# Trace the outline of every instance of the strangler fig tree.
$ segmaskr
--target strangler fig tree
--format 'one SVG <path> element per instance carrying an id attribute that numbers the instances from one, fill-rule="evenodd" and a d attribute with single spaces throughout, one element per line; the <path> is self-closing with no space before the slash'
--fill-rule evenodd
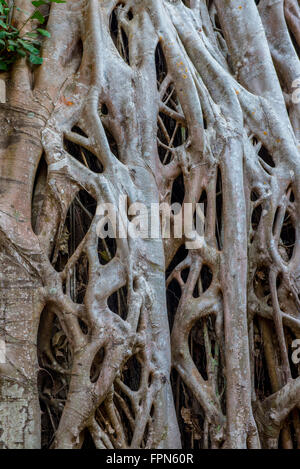
<path id="1" fill-rule="evenodd" d="M 142 448 L 300 448 L 300 61 L 300 10 L 298 0 L 81 0 L 55 1 L 0 0 L 0 48 L 0 232 L 0 448 L 113 449 Z M 190 232 L 175 233 L 176 212 L 169 210 L 170 236 L 135 236 L 130 228 L 127 236 L 100 236 L 99 225 L 105 204 L 112 206 L 123 226 L 134 226 L 134 211 L 120 210 L 120 197 L 127 207 L 140 207 L 146 220 L 155 204 L 179 204 L 184 215 L 190 206 L 195 220 L 200 206 L 204 232 L 191 244 Z"/>

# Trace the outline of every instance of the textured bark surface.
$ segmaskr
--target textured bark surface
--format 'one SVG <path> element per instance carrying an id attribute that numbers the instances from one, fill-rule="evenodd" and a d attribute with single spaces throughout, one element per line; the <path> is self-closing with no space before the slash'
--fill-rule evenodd
<path id="1" fill-rule="evenodd" d="M 300 10 L 298 0 L 72 0 L 65 5 L 51 4 L 47 26 L 51 36 L 43 45 L 44 64 L 34 69 L 21 58 L 7 74 L 0 76 L 6 83 L 6 103 L 0 105 L 0 339 L 6 343 L 6 362 L 0 365 L 0 448 L 262 448 L 300 448 L 300 368 L 292 360 L 292 342 L 300 337 L 300 104 L 293 98 L 295 80 L 300 79 Z M 112 204 L 118 214 L 120 194 L 128 204 L 141 203 L 151 211 L 152 203 L 204 204 L 205 220 L 204 241 L 187 250 L 187 237 L 164 239 L 109 238 L 103 241 L 96 235 L 100 208 L 106 203 Z M 17 7 L 28 9 L 27 0 L 15 0 Z M 16 13 L 15 24 L 23 24 L 22 11 Z"/>

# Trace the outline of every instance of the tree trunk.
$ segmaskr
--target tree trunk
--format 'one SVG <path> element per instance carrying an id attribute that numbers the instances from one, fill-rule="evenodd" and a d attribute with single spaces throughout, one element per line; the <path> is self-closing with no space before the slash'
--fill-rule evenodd
<path id="1" fill-rule="evenodd" d="M 37 67 L 20 57 L 1 78 L 5 91 L 5 102 L 0 105 L 0 346 L 5 346 L 5 360 L 0 366 L 0 447 L 5 448 L 109 449 L 146 448 L 300 448 L 299 393 L 299 364 L 292 353 L 300 336 L 300 105 L 296 97 L 299 77 L 300 11 L 297 1 L 169 0 L 73 0 L 63 4 L 42 5 L 51 37 L 43 39 L 43 64 Z M 190 222 L 201 216 L 203 232 L 191 239 L 192 228 L 168 208 L 175 202 Z M 31 1 L 16 0 L 12 24 L 21 28 Z M 35 21 L 28 21 L 23 32 L 30 32 Z M 143 225 L 147 236 L 138 236 Z M 167 237 L 163 228 L 172 226 Z"/>

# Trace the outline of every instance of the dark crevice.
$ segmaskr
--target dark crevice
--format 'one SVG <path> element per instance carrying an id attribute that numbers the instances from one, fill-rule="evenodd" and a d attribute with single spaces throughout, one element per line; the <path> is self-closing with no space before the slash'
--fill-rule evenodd
<path id="1" fill-rule="evenodd" d="M 172 150 L 182 145 L 187 141 L 188 135 L 188 129 L 181 124 L 177 124 L 176 120 L 170 117 L 161 111 L 159 114 L 159 119 L 157 127 L 158 146 L 158 150 L 160 161 L 164 164 L 168 164 L 173 158 L 173 154 Z M 170 108 L 172 103 L 171 104 L 169 100 L 168 105 Z"/>
<path id="2" fill-rule="evenodd" d="M 138 391 L 140 385 L 142 368 L 140 363 L 136 356 L 137 355 L 133 355 L 126 363 L 123 368 L 122 373 L 123 377 L 122 381 L 133 391 Z"/>
<path id="3" fill-rule="evenodd" d="M 262 214 L 262 207 L 260 203 L 257 207 L 256 206 L 252 212 L 251 221 L 253 231 L 256 231 L 260 222 Z"/>
<path id="4" fill-rule="evenodd" d="M 157 78 L 158 86 L 162 83 L 168 72 L 166 60 L 160 42 L 158 42 L 155 53 L 156 74 Z"/>
<path id="5" fill-rule="evenodd" d="M 33 231 L 38 234 L 36 230 L 38 223 L 38 219 L 41 213 L 45 195 L 45 189 L 47 185 L 47 165 L 44 153 L 43 153 L 40 160 L 36 173 L 32 194 L 32 203 L 31 222 Z"/>
<path id="6" fill-rule="evenodd" d="M 70 370 L 72 366 L 72 355 L 70 346 L 65 334 L 57 317 L 45 308 L 41 315 L 40 323 L 38 333 L 38 356 L 40 369 L 38 375 L 38 389 L 40 398 L 41 418 L 41 424 L 42 428 L 41 435 L 41 445 L 43 449 L 49 449 L 53 441 L 55 430 L 59 425 L 67 396 L 69 391 L 69 377 L 58 372 L 53 369 L 48 356 L 43 352 L 45 345 L 50 347 L 51 352 L 59 365 L 66 370 Z"/>
<path id="7" fill-rule="evenodd" d="M 195 285 L 193 293 L 193 297 L 195 298 L 199 298 L 210 286 L 212 282 L 213 278 L 213 274 L 209 266 L 208 266 L 204 264 L 202 267 L 199 278 Z"/>
<path id="8" fill-rule="evenodd" d="M 203 264 L 200 275 L 203 291 L 203 293 L 209 288 L 212 282 L 213 276 L 212 272 L 209 266 Z"/>
<path id="9" fill-rule="evenodd" d="M 223 241 L 222 238 L 222 234 L 223 224 L 222 220 L 223 208 L 223 196 L 222 181 L 222 177 L 220 168 L 218 168 L 217 178 L 216 191 L 216 225 L 215 234 L 217 242 L 218 250 L 222 250 Z"/>
<path id="10" fill-rule="evenodd" d="M 257 269 L 255 273 L 253 283 L 254 291 L 257 297 L 261 299 L 270 295 L 269 276 L 269 268 L 263 265 L 262 265 L 257 268 Z"/>
<path id="11" fill-rule="evenodd" d="M 259 399 L 263 400 L 271 394 L 272 394 L 272 388 L 268 371 L 268 368 L 265 355 L 265 349 L 264 344 L 263 335 L 261 331 L 261 324 L 256 318 L 254 321 L 254 373 L 256 394 Z M 272 328 L 272 323 L 266 320 L 263 320 L 270 323 L 270 328 Z M 274 348 L 275 350 L 275 343 Z"/>
<path id="12" fill-rule="evenodd" d="M 259 197 L 256 191 L 254 189 L 253 191 L 252 189 L 250 198 L 252 202 L 254 202 L 258 200 L 259 198 Z"/>
<path id="13" fill-rule="evenodd" d="M 103 173 L 103 166 L 95 155 L 85 148 L 72 142 L 65 137 L 64 138 L 64 147 L 67 152 L 78 161 L 86 167 L 92 171 L 96 173 Z M 76 133 L 84 137 L 88 136 L 77 126 L 72 127 L 72 132 Z"/>
<path id="14" fill-rule="evenodd" d="M 205 348 L 204 339 L 204 334 L 202 321 L 198 321 L 191 330 L 189 340 L 189 346 L 190 352 L 194 359 L 194 362 L 197 368 L 204 380 L 207 380 L 207 364 Z"/>
<path id="15" fill-rule="evenodd" d="M 75 266 L 76 281 L 75 290 L 75 296 L 74 301 L 79 304 L 83 304 L 85 296 L 88 283 L 88 271 L 89 267 L 88 260 L 87 256 L 83 253 L 78 260 Z M 82 331 L 84 331 L 84 326 L 82 323 L 83 329 L 82 327 Z"/>
<path id="16" fill-rule="evenodd" d="M 108 108 L 106 104 L 104 103 L 102 103 L 100 107 L 101 114 L 104 116 L 108 115 Z"/>
<path id="17" fill-rule="evenodd" d="M 290 216 L 288 212 L 286 212 L 283 223 L 280 236 L 279 245 L 279 251 L 282 257 L 286 257 L 282 253 L 285 252 L 288 259 L 290 260 L 292 257 L 294 249 L 296 238 L 296 232 Z"/>
<path id="18" fill-rule="evenodd" d="M 183 174 L 182 173 L 173 181 L 171 200 L 171 204 L 176 203 L 182 205 L 185 195 L 185 190 Z"/>
<path id="19" fill-rule="evenodd" d="M 58 242 L 58 255 L 56 263 L 56 269 L 59 271 L 63 270 L 69 258 L 75 251 L 87 233 L 89 229 L 96 212 L 96 201 L 91 197 L 87 191 L 82 190 L 78 192 L 68 210 L 65 223 L 61 233 L 60 239 Z M 72 281 L 75 286 L 77 282 L 76 275 L 73 271 L 73 276 L 75 275 L 75 277 Z M 87 261 L 83 261 L 82 270 L 84 263 Z M 75 295 L 75 291 L 73 291 L 73 295 Z"/>
<path id="20" fill-rule="evenodd" d="M 190 271 L 190 268 L 184 268 L 186 269 L 182 270 L 181 275 L 181 277 L 185 284 L 187 282 Z"/>
<path id="21" fill-rule="evenodd" d="M 173 279 L 168 286 L 167 291 L 167 303 L 168 315 L 170 330 L 171 332 L 173 327 L 175 315 L 180 301 L 181 295 L 182 294 L 180 286 L 176 279 Z"/>
<path id="22" fill-rule="evenodd" d="M 110 31 L 112 39 L 120 55 L 127 64 L 130 65 L 129 54 L 129 47 L 128 38 L 124 30 L 120 24 L 119 19 L 119 15 L 124 7 L 124 4 L 118 4 L 112 12 L 110 20 Z"/>
<path id="23" fill-rule="evenodd" d="M 268 151 L 264 146 L 262 146 L 258 153 L 259 156 L 269 167 L 274 168 L 275 168 L 275 164 L 273 159 L 271 155 Z"/>
<path id="24" fill-rule="evenodd" d="M 105 239 L 101 239 L 99 236 L 98 245 L 98 255 L 99 261 L 101 265 L 105 265 L 109 263 L 114 257 L 116 253 L 117 248 L 116 241 L 113 236 L 112 237 L 108 237 Z M 113 235 L 113 232 L 110 233 Z"/>
<path id="25" fill-rule="evenodd" d="M 90 373 L 90 379 L 92 383 L 96 383 L 100 375 L 102 364 L 104 360 L 105 355 L 105 351 L 104 347 L 103 347 L 98 350 L 98 351 L 95 356 L 91 366 Z"/>
<path id="26" fill-rule="evenodd" d="M 108 298 L 107 303 L 110 310 L 116 314 L 117 314 L 124 320 L 126 320 L 128 311 L 127 302 L 127 289 L 126 287 L 122 287 L 122 288 L 115 292 Z"/>
<path id="27" fill-rule="evenodd" d="M 118 146 L 116 142 L 116 141 L 113 136 L 109 131 L 108 129 L 104 128 L 107 139 L 110 149 L 110 150 L 117 159 L 120 159 L 119 156 Z"/>

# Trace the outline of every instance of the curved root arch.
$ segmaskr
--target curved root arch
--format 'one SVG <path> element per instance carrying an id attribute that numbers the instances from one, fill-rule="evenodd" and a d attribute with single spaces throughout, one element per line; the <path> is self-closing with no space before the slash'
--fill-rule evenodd
<path id="1" fill-rule="evenodd" d="M 33 199 L 33 227 L 39 248 L 34 266 L 43 280 L 43 308 L 39 332 L 40 390 L 44 429 L 44 445 L 59 448 L 77 448 L 94 445 L 98 448 L 170 448 L 174 447 L 219 448 L 300 447 L 299 396 L 299 371 L 291 358 L 292 342 L 300 336 L 300 212 L 299 105 L 292 98 L 292 82 L 299 77 L 299 6 L 294 2 L 274 2 L 268 0 L 240 2 L 221 0 L 133 0 L 73 1 L 67 12 L 59 5 L 52 5 L 48 28 L 54 32 L 60 22 L 73 31 L 72 39 L 57 36 L 44 52 L 50 57 L 36 74 L 32 93 L 48 112 L 42 127 L 43 164 L 38 167 Z M 102 204 L 111 204 L 119 215 L 119 195 L 128 203 L 143 203 L 150 209 L 151 203 L 165 202 L 203 206 L 204 238 L 187 249 L 188 237 L 175 237 L 171 228 L 171 239 L 136 239 L 111 236 L 102 241 L 96 234 Z M 58 75 L 49 95 L 49 76 L 53 78 L 60 60 Z M 19 237 L 11 242 L 23 248 Z M 276 39 L 279 30 L 284 48 Z"/>

